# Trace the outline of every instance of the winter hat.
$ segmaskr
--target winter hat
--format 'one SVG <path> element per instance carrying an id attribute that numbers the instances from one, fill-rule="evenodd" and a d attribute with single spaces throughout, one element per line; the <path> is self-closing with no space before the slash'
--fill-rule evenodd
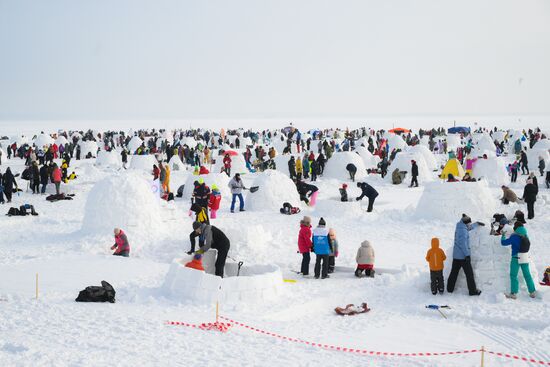
<path id="1" fill-rule="evenodd" d="M 434 237 L 434 238 L 431 239 L 431 246 L 434 247 L 439 247 L 440 243 L 439 239 Z"/>
<path id="2" fill-rule="evenodd" d="M 203 184 L 204 183 L 204 179 L 203 178 L 199 178 L 198 182 L 199 184 Z"/>
<path id="3" fill-rule="evenodd" d="M 468 215 L 464 214 L 462 214 L 462 222 L 466 224 L 467 224 L 471 223 L 471 219 Z"/>
<path id="4" fill-rule="evenodd" d="M 347 189 L 348 186 L 345 182 L 342 186 L 343 189 Z"/>
<path id="5" fill-rule="evenodd" d="M 215 184 L 212 185 L 212 190 L 218 190 L 218 186 Z"/>
<path id="6" fill-rule="evenodd" d="M 193 221 L 192 228 L 193 226 L 193 230 L 195 230 L 201 227 L 201 223 L 200 223 L 196 221 L 194 223 Z"/>
<path id="7" fill-rule="evenodd" d="M 359 182 L 357 182 L 357 187 L 360 187 L 361 185 L 361 183 Z"/>
<path id="8" fill-rule="evenodd" d="M 319 226 L 325 226 L 326 224 L 325 220 L 323 220 L 325 219 L 321 217 L 318 223 Z"/>

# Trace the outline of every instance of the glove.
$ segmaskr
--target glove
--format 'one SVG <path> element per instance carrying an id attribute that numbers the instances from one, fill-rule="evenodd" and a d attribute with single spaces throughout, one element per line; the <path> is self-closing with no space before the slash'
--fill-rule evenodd
<path id="1" fill-rule="evenodd" d="M 485 226 L 485 223 L 479 221 L 477 222 L 476 223 L 480 226 Z"/>
<path id="2" fill-rule="evenodd" d="M 359 201 L 360 199 L 360 197 L 358 197 L 357 196 L 356 201 Z"/>
<path id="3" fill-rule="evenodd" d="M 198 254 L 202 254 L 200 255 L 204 254 L 204 250 L 200 249 L 195 252 Z"/>

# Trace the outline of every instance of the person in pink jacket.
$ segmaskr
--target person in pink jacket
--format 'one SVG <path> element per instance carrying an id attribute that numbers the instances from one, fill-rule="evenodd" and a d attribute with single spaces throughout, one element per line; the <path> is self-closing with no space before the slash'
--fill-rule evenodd
<path id="1" fill-rule="evenodd" d="M 466 158 L 466 172 L 470 174 L 470 176 L 472 175 L 474 166 L 478 158 L 471 158 L 471 157 L 469 154 Z"/>
<path id="2" fill-rule="evenodd" d="M 298 252 L 302 254 L 302 258 L 301 269 L 300 273 L 306 277 L 309 273 L 310 254 L 312 247 L 312 240 L 311 219 L 309 216 L 305 216 L 300 222 L 300 229 L 298 239 Z"/>
<path id="3" fill-rule="evenodd" d="M 112 255 L 118 256 L 129 257 L 130 250 L 130 246 L 126 234 L 119 228 L 115 228 L 114 231 L 115 239 L 115 243 L 112 247 L 111 245 L 111 250 L 115 250 L 114 254 Z"/>
<path id="4" fill-rule="evenodd" d="M 62 177 L 62 173 L 61 169 L 56 165 L 58 164 L 54 164 L 54 168 L 52 172 L 52 180 L 55 186 L 56 190 L 56 194 L 59 195 L 60 193 L 60 185 Z"/>

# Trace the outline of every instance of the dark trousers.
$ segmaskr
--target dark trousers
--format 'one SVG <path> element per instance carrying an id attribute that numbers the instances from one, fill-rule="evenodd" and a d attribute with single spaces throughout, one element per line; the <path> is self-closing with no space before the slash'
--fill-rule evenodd
<path id="1" fill-rule="evenodd" d="M 350 178 L 352 181 L 353 183 L 355 180 L 355 176 L 356 172 L 352 171 L 349 171 L 350 177 Z"/>
<path id="2" fill-rule="evenodd" d="M 11 202 L 12 196 L 12 190 L 10 187 L 8 190 L 4 189 L 4 195 L 5 195 L 8 202 Z"/>
<path id="3" fill-rule="evenodd" d="M 46 192 L 47 182 L 46 183 L 42 183 L 41 193 L 44 194 Z"/>
<path id="4" fill-rule="evenodd" d="M 439 291 L 439 293 L 443 293 L 444 291 L 444 282 L 443 271 L 430 271 L 431 285 L 431 290 L 434 295 Z"/>
<path id="5" fill-rule="evenodd" d="M 477 290 L 476 286 L 472 267 L 471 262 L 469 258 L 463 260 L 457 259 L 453 259 L 451 272 L 448 279 L 447 290 L 451 294 L 454 290 L 455 285 L 460 269 L 463 269 L 466 277 L 468 288 L 470 295 L 476 294 Z"/>
<path id="6" fill-rule="evenodd" d="M 530 174 L 529 173 L 529 169 L 527 165 L 528 164 L 526 164 L 522 162 L 521 165 L 522 174 Z M 525 172 L 526 170 L 526 173 Z"/>
<path id="7" fill-rule="evenodd" d="M 418 181 L 417 176 L 412 176 L 411 182 L 410 186 L 412 187 L 413 185 L 417 187 L 418 187 Z"/>
<path id="8" fill-rule="evenodd" d="M 314 270 L 315 272 L 315 277 L 319 277 L 321 275 L 322 279 L 323 278 L 327 277 L 328 273 L 328 259 L 329 255 L 316 255 L 316 261 Z"/>
<path id="9" fill-rule="evenodd" d="M 528 219 L 533 219 L 535 217 L 534 208 L 534 202 L 526 202 L 527 206 L 528 214 Z"/>
<path id="10" fill-rule="evenodd" d="M 124 251 L 122 252 L 112 254 L 115 256 L 129 257 L 129 251 Z"/>
<path id="11" fill-rule="evenodd" d="M 31 189 L 33 193 L 38 193 L 36 194 L 40 193 L 39 186 L 39 181 L 35 180 L 37 181 L 32 181 L 31 185 Z"/>
<path id="12" fill-rule="evenodd" d="M 328 273 L 333 273 L 335 268 L 335 256 L 331 255 L 328 259 Z"/>
<path id="13" fill-rule="evenodd" d="M 310 255 L 309 251 L 305 253 L 302 253 L 301 272 L 304 275 L 308 275 L 309 273 Z"/>
<path id="14" fill-rule="evenodd" d="M 518 174 L 518 171 L 516 170 L 512 170 L 511 177 L 511 182 L 516 182 Z"/>
<path id="15" fill-rule="evenodd" d="M 376 198 L 368 198 L 369 202 L 368 200 L 368 207 L 367 212 L 372 212 L 373 208 L 373 205 Z"/>
<path id="16" fill-rule="evenodd" d="M 224 242 L 222 243 L 213 245 L 212 248 L 215 248 L 217 251 L 217 256 L 215 264 L 215 275 L 217 276 L 224 277 L 224 269 L 228 252 L 230 247 L 230 243 L 228 242 Z"/>

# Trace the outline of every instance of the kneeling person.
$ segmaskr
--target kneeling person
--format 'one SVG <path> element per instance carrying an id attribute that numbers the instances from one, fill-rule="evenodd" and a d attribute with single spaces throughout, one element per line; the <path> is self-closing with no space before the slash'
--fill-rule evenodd
<path id="1" fill-rule="evenodd" d="M 191 243 L 191 252 L 195 252 L 195 238 L 199 236 L 199 245 L 200 249 L 196 253 L 202 254 L 206 252 L 211 248 L 217 249 L 217 258 L 215 264 L 215 275 L 219 276 L 223 278 L 224 274 L 224 268 L 229 249 L 230 249 L 230 242 L 226 235 L 221 230 L 214 226 L 205 223 L 193 222 L 193 232 L 190 237 Z"/>

